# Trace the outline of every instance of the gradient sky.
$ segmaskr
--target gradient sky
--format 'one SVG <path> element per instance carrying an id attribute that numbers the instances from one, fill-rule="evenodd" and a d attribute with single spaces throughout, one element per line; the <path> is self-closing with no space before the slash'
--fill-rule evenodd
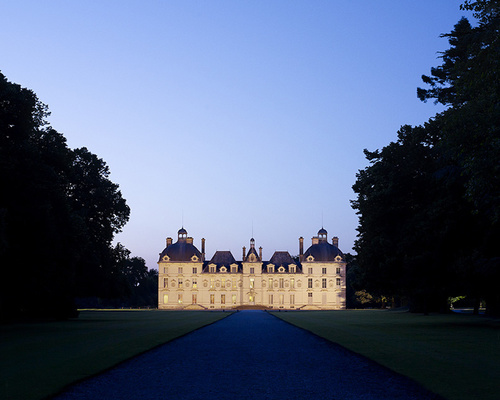
<path id="1" fill-rule="evenodd" d="M 105 160 L 131 209 L 130 221 L 115 239 L 146 260 L 149 268 L 154 268 L 167 236 L 176 237 L 182 223 L 199 249 L 201 237 L 206 238 L 207 258 L 217 250 L 231 250 L 236 259 L 241 259 L 241 246 L 248 246 L 252 234 L 268 260 L 276 249 L 298 254 L 298 238 L 303 235 L 307 247 L 322 225 L 333 235 L 339 236 L 341 250 L 350 253 L 356 236 L 357 216 L 350 206 L 356 172 L 367 165 L 362 149 L 376 150 L 395 140 L 401 124 L 420 125 L 442 109 L 431 102 L 424 104 L 416 98 L 416 88 L 422 85 L 420 76 L 441 63 L 437 57 L 449 44 L 438 35 L 449 32 L 460 18 L 471 14 L 459 10 L 460 1 L 448 0 L 238 1 L 64 0 L 13 0 L 0 3 L 0 69 L 11 81 L 33 90 L 51 110 L 50 124 L 67 138 L 70 148 L 85 147 Z"/>

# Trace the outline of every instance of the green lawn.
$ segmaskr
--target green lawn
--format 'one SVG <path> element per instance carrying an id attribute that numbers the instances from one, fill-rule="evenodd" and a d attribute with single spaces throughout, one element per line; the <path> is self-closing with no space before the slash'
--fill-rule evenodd
<path id="1" fill-rule="evenodd" d="M 401 374 L 408 376 L 434 392 L 450 400 L 500 400 L 500 320 L 479 316 L 459 314 L 423 316 L 402 312 L 375 310 L 343 310 L 341 311 L 315 311 L 273 312 L 274 315 L 367 357 Z"/>
<path id="2" fill-rule="evenodd" d="M 40 399 L 58 392 L 68 384 L 88 377 L 113 366 L 120 362 L 189 332 L 193 330 L 221 319 L 231 313 L 195 311 L 175 312 L 149 310 L 147 311 L 83 311 L 77 319 L 60 322 L 31 323 L 0 325 L 0 399 L 17 399 L 21 400 Z"/>

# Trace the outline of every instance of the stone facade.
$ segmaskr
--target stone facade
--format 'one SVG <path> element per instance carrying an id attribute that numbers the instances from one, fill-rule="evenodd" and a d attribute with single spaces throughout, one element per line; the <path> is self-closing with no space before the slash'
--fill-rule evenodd
<path id="1" fill-rule="evenodd" d="M 236 261 L 230 251 L 217 251 L 210 260 L 205 260 L 205 239 L 201 239 L 201 253 L 193 244 L 193 238 L 188 237 L 186 229 L 182 228 L 178 232 L 178 240 L 174 244 L 171 238 L 167 238 L 167 246 L 160 254 L 158 264 L 159 270 L 158 309 L 228 309 L 257 307 L 279 309 L 345 309 L 345 257 L 338 247 L 338 238 L 334 237 L 331 244 L 327 242 L 327 231 L 322 228 L 312 240 L 312 245 L 303 253 L 303 238 L 299 238 L 299 258 L 292 258 L 287 251 L 276 251 L 269 261 L 262 261 L 262 248 L 257 252 L 254 239 L 251 239 L 248 254 L 243 246 L 242 261 Z"/>

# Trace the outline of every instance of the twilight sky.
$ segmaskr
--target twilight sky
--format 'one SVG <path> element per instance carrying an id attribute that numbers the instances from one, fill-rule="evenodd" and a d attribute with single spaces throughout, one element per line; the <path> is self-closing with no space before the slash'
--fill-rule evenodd
<path id="1" fill-rule="evenodd" d="M 350 253 L 356 236 L 357 216 L 350 206 L 356 172 L 367 165 L 362 149 L 376 150 L 396 139 L 397 131 L 402 124 L 421 125 L 442 108 L 418 101 L 415 88 L 423 85 L 419 77 L 440 63 L 438 52 L 448 48 L 448 43 L 438 35 L 449 32 L 461 16 L 472 17 L 459 9 L 460 0 L 357 0 L 331 1 L 257 0 L 252 1 L 128 0 L 13 0 L 0 3 L 0 69 L 11 81 L 33 90 L 51 110 L 50 124 L 66 137 L 71 148 L 84 146 L 108 162 L 112 181 L 118 184 L 131 209 L 131 219 L 116 239 L 154 268 L 167 236 L 175 237 L 182 223 L 199 249 L 201 237 L 206 238 L 207 258 L 217 250 L 231 250 L 236 259 L 241 259 L 241 246 L 248 246 L 253 233 L 257 247 L 262 246 L 265 260 L 276 250 L 287 250 L 293 255 L 298 254 L 298 237 L 304 236 L 306 249 L 321 226 L 340 238 L 339 248 Z"/>

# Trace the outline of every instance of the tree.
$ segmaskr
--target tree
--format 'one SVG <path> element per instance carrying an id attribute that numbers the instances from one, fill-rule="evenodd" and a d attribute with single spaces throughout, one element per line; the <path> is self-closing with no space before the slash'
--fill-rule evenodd
<path id="1" fill-rule="evenodd" d="M 357 174 L 357 181 L 353 187 L 359 198 L 352 203 L 360 218 L 358 239 L 356 243 L 359 264 L 366 288 L 371 294 L 402 295 L 410 297 L 410 309 L 426 311 L 446 309 L 446 298 L 466 293 L 477 298 L 485 296 L 489 313 L 500 313 L 500 297 L 496 288 L 500 280 L 500 267 L 497 240 L 499 236 L 500 185 L 499 178 L 500 141 L 499 68 L 499 1 L 478 1 L 473 3 L 466 2 L 464 7 L 475 10 L 480 22 L 478 27 L 473 28 L 466 19 L 461 19 L 450 34 L 442 35 L 449 39 L 450 49 L 442 53 L 443 65 L 431 69 L 431 76 L 423 76 L 423 81 L 431 87 L 417 90 L 418 97 L 424 101 L 432 98 L 450 107 L 419 127 L 404 126 L 398 133 L 398 140 L 379 151 L 365 153 L 371 165 Z"/>
<path id="2" fill-rule="evenodd" d="M 127 222 L 130 211 L 116 184 L 109 180 L 109 170 L 104 161 L 84 148 L 73 150 L 69 149 L 63 135 L 47 125 L 48 109 L 33 92 L 10 82 L 0 72 L 0 186 L 0 253 L 2 278 L 0 282 L 0 320 L 14 318 L 18 316 L 51 317 L 61 318 L 75 315 L 74 295 L 78 294 L 108 296 L 122 295 L 126 284 L 114 263 L 111 243 L 114 236 Z"/>

